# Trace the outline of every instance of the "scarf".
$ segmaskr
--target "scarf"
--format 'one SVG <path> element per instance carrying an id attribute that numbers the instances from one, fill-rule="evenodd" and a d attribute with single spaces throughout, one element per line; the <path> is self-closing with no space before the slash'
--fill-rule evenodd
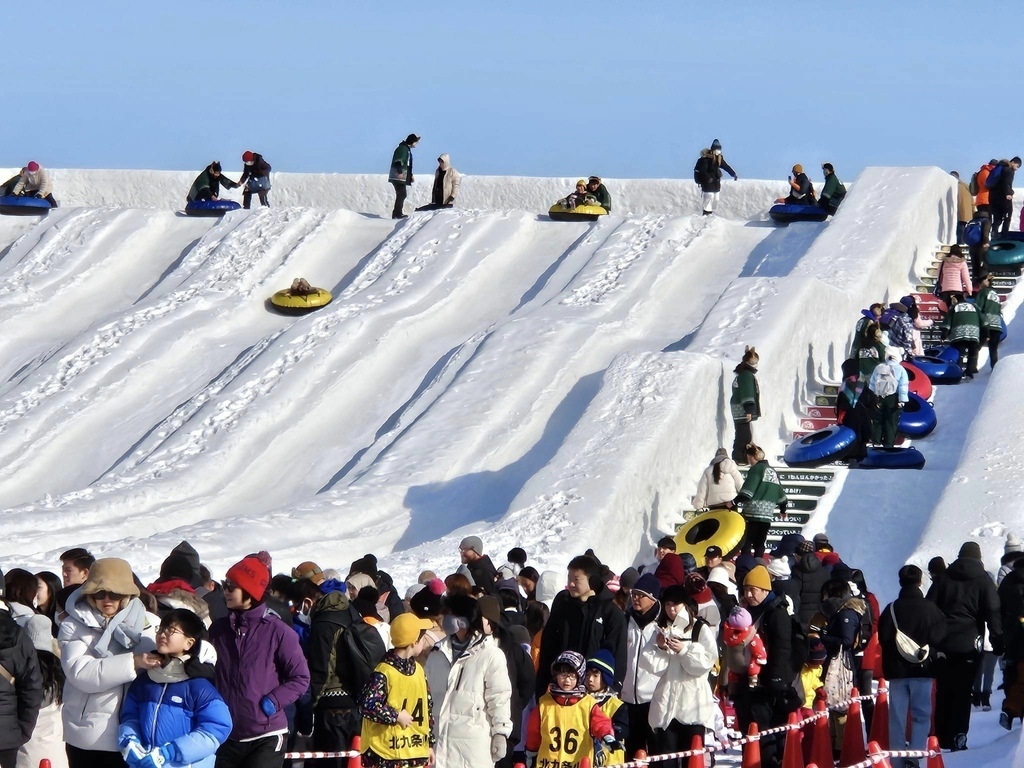
<path id="1" fill-rule="evenodd" d="M 182 682 L 189 679 L 189 676 L 185 669 L 185 664 L 191 656 L 185 655 L 181 657 L 173 657 L 163 666 L 159 668 L 148 670 L 147 673 L 151 681 L 158 684 L 166 684 Z"/>
<path id="2" fill-rule="evenodd" d="M 115 642 L 126 650 L 131 650 L 138 645 L 142 638 L 142 634 L 147 625 L 146 611 L 142 602 L 137 598 L 131 598 L 126 606 L 107 622 L 100 637 L 95 644 L 93 648 L 95 655 L 101 658 L 106 658 L 112 656 L 114 652 L 110 650 L 110 642 Z"/>

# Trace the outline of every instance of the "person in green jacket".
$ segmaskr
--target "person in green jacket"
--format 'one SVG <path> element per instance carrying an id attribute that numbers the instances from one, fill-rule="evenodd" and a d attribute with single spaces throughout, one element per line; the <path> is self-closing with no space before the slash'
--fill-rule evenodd
<path id="1" fill-rule="evenodd" d="M 396 194 L 396 199 L 392 214 L 392 219 L 402 219 L 407 217 L 404 211 L 404 205 L 407 193 L 407 187 L 414 183 L 413 168 L 413 158 L 411 150 L 421 138 L 415 134 L 411 134 L 397 146 L 393 154 L 389 175 L 389 181 L 394 187 Z"/>
<path id="2" fill-rule="evenodd" d="M 942 338 L 959 351 L 961 365 L 964 369 L 964 377 L 971 380 L 977 372 L 977 361 L 981 331 L 981 316 L 975 304 L 960 299 L 959 294 L 953 293 L 950 297 L 949 309 L 941 323 Z M 966 367 L 962 361 L 966 355 Z"/>
<path id="3" fill-rule="evenodd" d="M 834 168 L 831 163 L 823 163 L 822 168 L 825 178 L 825 184 L 820 195 L 818 202 L 820 206 L 826 209 L 828 213 L 834 215 L 846 194 L 846 189 L 835 173 Z"/>
<path id="4" fill-rule="evenodd" d="M 220 195 L 220 186 L 230 189 L 238 188 L 240 184 L 222 175 L 220 161 L 212 161 L 196 178 L 187 195 L 187 202 L 207 200 L 218 200 Z"/>
<path id="5" fill-rule="evenodd" d="M 1002 330 L 1001 316 L 1002 306 L 998 295 L 991 285 L 991 275 L 983 270 L 979 275 L 978 290 L 975 301 L 975 305 L 980 316 L 980 343 L 988 345 L 990 369 L 993 369 L 998 359 L 998 348 L 1001 340 Z"/>
<path id="6" fill-rule="evenodd" d="M 867 383 L 876 366 L 885 359 L 886 348 L 882 340 L 882 332 L 880 326 L 874 322 L 868 322 L 864 327 L 860 341 L 855 346 L 855 358 L 858 362 L 861 380 Z"/>
<path id="7" fill-rule="evenodd" d="M 745 449 L 746 461 L 750 467 L 743 485 L 737 496 L 737 501 L 741 507 L 746 526 L 741 552 L 752 552 L 757 559 L 763 557 L 765 550 L 765 542 L 771 524 L 775 518 L 775 509 L 779 509 L 781 517 L 785 520 L 788 500 L 776 470 L 768 464 L 763 449 L 750 442 Z"/>
<path id="8" fill-rule="evenodd" d="M 854 336 L 851 344 L 850 357 L 856 359 L 858 356 L 858 351 L 865 338 L 864 334 L 866 329 L 870 323 L 878 324 L 884 309 L 884 304 L 875 302 L 867 309 L 862 311 L 862 315 L 858 320 L 854 330 Z"/>
<path id="9" fill-rule="evenodd" d="M 603 183 L 600 177 L 596 176 L 590 176 L 587 185 L 587 190 L 607 212 L 611 213 L 611 195 Z"/>
<path id="10" fill-rule="evenodd" d="M 732 453 L 733 460 L 739 465 L 747 465 L 746 446 L 753 441 L 751 424 L 761 416 L 759 388 L 756 376 L 759 357 L 754 347 L 746 347 L 741 363 L 736 366 L 730 401 L 731 411 L 735 426 L 735 432 Z"/>

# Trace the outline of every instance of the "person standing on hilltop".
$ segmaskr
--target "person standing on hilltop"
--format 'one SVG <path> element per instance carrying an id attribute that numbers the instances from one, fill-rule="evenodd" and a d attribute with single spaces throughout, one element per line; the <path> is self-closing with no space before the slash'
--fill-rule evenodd
<path id="1" fill-rule="evenodd" d="M 268 194 L 271 188 L 270 178 L 271 166 L 260 154 L 248 150 L 243 153 L 242 158 L 245 167 L 238 183 L 243 187 L 243 209 L 250 209 L 252 193 L 257 193 L 261 206 L 269 207 Z"/>
<path id="2" fill-rule="evenodd" d="M 747 465 L 746 451 L 747 445 L 753 441 L 751 424 L 761 416 L 759 388 L 756 376 L 759 357 L 754 347 L 746 347 L 741 363 L 736 366 L 730 401 L 731 411 L 735 426 L 735 433 L 732 451 L 732 459 L 738 465 Z"/>
<path id="3" fill-rule="evenodd" d="M 739 177 L 726 161 L 722 153 L 722 145 L 716 137 L 710 148 L 702 150 L 694 169 L 694 180 L 701 187 L 702 195 L 702 211 L 704 216 L 712 215 L 717 204 L 721 188 L 722 170 L 727 171 L 736 181 Z"/>
<path id="4" fill-rule="evenodd" d="M 422 138 L 411 132 L 398 146 L 393 153 L 388 180 L 394 188 L 396 193 L 396 199 L 392 214 L 392 219 L 402 219 L 407 217 L 404 211 L 404 205 L 407 194 L 407 187 L 414 183 L 412 150 Z"/>

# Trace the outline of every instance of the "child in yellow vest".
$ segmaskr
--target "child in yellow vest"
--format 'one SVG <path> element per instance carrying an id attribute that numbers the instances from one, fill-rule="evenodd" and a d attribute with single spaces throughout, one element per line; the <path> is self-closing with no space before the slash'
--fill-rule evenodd
<path id="1" fill-rule="evenodd" d="M 611 721 L 616 742 L 623 745 L 629 734 L 628 711 L 623 702 L 614 692 L 615 681 L 614 677 L 615 671 L 614 658 L 611 652 L 606 649 L 602 649 L 586 662 L 586 690 L 598 703 L 602 711 Z M 605 766 L 619 765 L 626 762 L 624 749 L 606 749 L 603 762 Z"/>
<path id="2" fill-rule="evenodd" d="M 359 711 L 363 719 L 361 734 L 364 766 L 378 768 L 422 768 L 433 764 L 435 739 L 432 702 L 423 669 L 415 662 L 424 642 L 424 631 L 432 627 L 433 623 L 410 613 L 404 613 L 395 618 L 391 625 L 391 638 L 394 648 L 387 652 L 372 674 L 359 699 Z"/>
<path id="3" fill-rule="evenodd" d="M 604 752 L 624 749 L 616 739 L 611 721 L 594 698 L 585 689 L 586 663 L 582 655 L 574 651 L 563 651 L 551 666 L 552 683 L 530 715 L 527 727 L 526 750 L 532 758 L 533 768 L 579 768 L 584 757 L 595 764 L 602 765 Z M 601 742 L 600 762 L 595 760 L 595 742 Z"/>

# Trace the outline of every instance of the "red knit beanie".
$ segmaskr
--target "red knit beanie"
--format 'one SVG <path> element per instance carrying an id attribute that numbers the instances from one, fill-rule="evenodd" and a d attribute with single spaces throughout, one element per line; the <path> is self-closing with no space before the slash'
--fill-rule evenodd
<path id="1" fill-rule="evenodd" d="M 257 602 L 262 600 L 270 579 L 270 574 L 267 568 L 257 557 L 249 556 L 232 566 L 226 573 L 226 578 L 245 591 Z"/>

